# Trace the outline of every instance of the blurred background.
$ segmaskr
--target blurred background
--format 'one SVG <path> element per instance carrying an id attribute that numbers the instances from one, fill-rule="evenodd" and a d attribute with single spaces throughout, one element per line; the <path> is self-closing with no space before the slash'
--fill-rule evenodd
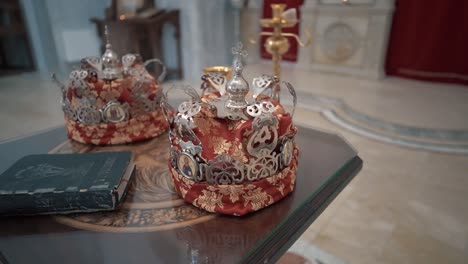
<path id="1" fill-rule="evenodd" d="M 296 8 L 299 23 L 285 32 L 297 34 L 302 41 L 311 36 L 311 44 L 301 48 L 292 37 L 290 49 L 283 56 L 281 78 L 293 84 L 297 91 L 299 100 L 295 118 L 297 124 L 341 134 L 357 149 L 365 164 L 362 171 L 289 251 L 289 257 L 281 260 L 285 263 L 360 263 L 466 263 L 468 256 L 468 91 L 468 1 L 344 0 L 221 0 L 217 1 L 195 0 L 81 0 L 0 0 L 0 143 L 65 124 L 60 107 L 60 90 L 49 78 L 54 71 L 62 81 L 84 56 L 101 56 L 105 44 L 104 25 L 109 27 L 109 40 L 118 54 L 140 53 L 144 59 L 161 58 L 168 66 L 168 77 L 163 86 L 186 83 L 199 88 L 202 69 L 209 66 L 229 66 L 232 60 L 231 47 L 241 40 L 248 52 L 245 74 L 247 81 L 262 73 L 272 74 L 273 68 L 270 56 L 263 46 L 265 39 L 259 37 L 260 32 L 270 30 L 260 26 L 259 19 L 272 16 L 270 3 L 287 3 L 287 8 Z"/>

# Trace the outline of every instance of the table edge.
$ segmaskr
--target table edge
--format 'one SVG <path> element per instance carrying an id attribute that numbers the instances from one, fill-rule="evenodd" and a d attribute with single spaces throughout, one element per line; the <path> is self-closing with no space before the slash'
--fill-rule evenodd
<path id="1" fill-rule="evenodd" d="M 303 204 L 284 221 L 273 230 L 273 234 L 270 234 L 240 261 L 240 263 L 275 263 L 292 245 L 305 231 L 321 214 L 336 197 L 360 171 L 363 165 L 362 159 L 358 156 L 354 156 L 339 169 L 335 175 L 331 177 L 329 181 L 321 187 L 315 195 L 311 195 Z"/>

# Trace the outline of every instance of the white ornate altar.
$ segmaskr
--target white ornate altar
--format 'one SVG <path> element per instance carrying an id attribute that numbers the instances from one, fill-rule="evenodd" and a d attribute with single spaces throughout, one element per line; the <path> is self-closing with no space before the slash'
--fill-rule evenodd
<path id="1" fill-rule="evenodd" d="M 385 59 L 394 6 L 394 0 L 305 0 L 301 10 L 302 14 L 300 33 L 307 29 L 311 32 L 313 39 L 312 45 L 304 48 L 299 48 L 299 54 L 297 63 L 286 63 L 286 67 L 290 67 L 315 71 L 335 73 L 374 79 L 385 77 L 384 69 Z M 259 31 L 258 20 L 261 15 L 262 1 L 249 1 L 249 6 L 242 11 L 241 20 L 242 39 L 246 44 L 251 36 L 257 36 Z M 260 60 L 258 46 L 251 46 L 248 50 L 251 62 Z"/>

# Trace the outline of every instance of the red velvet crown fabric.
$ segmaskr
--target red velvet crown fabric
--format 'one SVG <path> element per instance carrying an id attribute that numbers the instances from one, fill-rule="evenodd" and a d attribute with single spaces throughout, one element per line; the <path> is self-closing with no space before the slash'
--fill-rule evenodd
<path id="1" fill-rule="evenodd" d="M 201 182 L 196 182 L 183 176 L 169 162 L 169 166 L 177 193 L 188 202 L 207 211 L 238 216 L 256 211 L 280 200 L 293 191 L 297 166 L 298 150 L 296 146 L 293 157 L 288 167 L 269 177 L 256 181 L 250 181 L 246 180 L 240 184 L 212 185 Z M 243 164 L 248 164 L 252 158 L 246 149 L 249 139 L 255 131 L 252 125 L 254 119 L 244 120 L 233 120 L 217 118 L 214 111 L 210 110 L 206 105 L 202 105 L 201 111 L 192 118 L 196 126 L 193 131 L 202 143 L 202 151 L 199 155 L 206 161 L 213 160 L 219 155 L 227 154 Z M 292 118 L 279 103 L 271 101 L 275 106 L 273 114 L 278 120 L 277 130 L 278 134 L 278 144 L 284 138 L 293 138 L 297 131 L 292 121 Z M 175 135 L 171 140 L 171 144 L 176 151 L 183 151 L 178 144 L 178 139 Z M 215 94 L 210 94 L 203 97 L 206 102 L 211 97 L 219 97 Z"/>
<path id="2" fill-rule="evenodd" d="M 68 137 L 81 143 L 99 145 L 108 145 L 121 144 L 135 142 L 156 137 L 164 133 L 168 127 L 167 122 L 160 110 L 118 123 L 104 123 L 96 125 L 86 125 L 70 120 L 66 119 L 66 123 Z"/>
<path id="3" fill-rule="evenodd" d="M 198 183 L 183 176 L 169 162 L 169 166 L 172 176 L 176 192 L 186 201 L 199 208 L 215 213 L 240 216 L 257 211 L 281 200 L 294 190 L 296 178 L 299 151 L 296 146 L 293 158 L 290 164 L 280 172 L 267 178 L 242 184 L 228 185 L 212 185 L 205 183 Z"/>
<path id="4" fill-rule="evenodd" d="M 151 113 L 136 116 L 125 121 L 117 123 L 104 123 L 93 125 L 87 125 L 68 119 L 65 115 L 67 131 L 69 138 L 82 143 L 100 145 L 107 145 L 129 143 L 147 139 L 155 137 L 165 132 L 168 127 L 168 125 L 161 110 L 159 109 Z M 131 97 L 131 90 L 134 86 L 135 79 L 130 76 L 123 78 L 114 80 L 110 82 L 106 82 L 102 80 L 92 80 L 88 81 L 89 92 L 96 98 L 95 106 L 99 109 L 103 107 L 110 101 L 116 100 L 122 104 L 127 103 L 132 107 L 136 107 Z M 154 80 L 145 85 L 144 89 L 149 91 L 149 99 L 153 100 L 161 88 Z M 67 95 L 73 107 L 76 107 L 77 101 L 80 97 L 75 89 L 69 88 Z"/>
<path id="5" fill-rule="evenodd" d="M 216 118 L 214 112 L 209 110 L 204 104 L 200 113 L 193 117 L 196 127 L 193 131 L 203 144 L 203 149 L 201 156 L 206 160 L 212 160 L 217 156 L 221 154 L 228 154 L 240 161 L 246 163 L 250 162 L 250 156 L 246 149 L 247 142 L 249 138 L 254 132 L 252 125 L 253 119 L 247 120 L 233 120 Z M 292 122 L 291 116 L 287 114 L 282 106 L 272 101 L 275 106 L 273 114 L 279 121 L 277 129 L 279 139 L 286 137 L 292 138 L 296 134 L 297 129 Z M 174 141 L 172 143 L 177 146 L 178 142 Z M 209 95 L 203 100 L 209 100 Z"/>

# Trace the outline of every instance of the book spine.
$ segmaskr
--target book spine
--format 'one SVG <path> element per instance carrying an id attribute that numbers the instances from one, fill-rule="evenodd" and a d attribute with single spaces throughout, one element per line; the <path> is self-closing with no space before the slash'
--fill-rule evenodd
<path id="1" fill-rule="evenodd" d="M 89 212 L 100 210 L 114 210 L 117 203 L 115 199 L 115 195 L 109 190 L 95 190 L 91 191 L 76 192 L 59 192 L 14 194 L 6 195 L 0 195 L 0 214 L 33 214 L 66 213 L 70 213 L 78 211 Z"/>

